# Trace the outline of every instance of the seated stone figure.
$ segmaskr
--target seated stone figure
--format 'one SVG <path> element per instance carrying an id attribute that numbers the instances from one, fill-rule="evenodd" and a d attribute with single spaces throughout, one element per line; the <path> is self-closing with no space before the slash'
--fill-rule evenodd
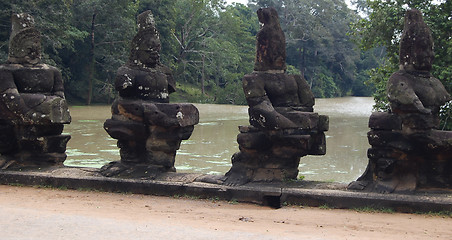
<path id="1" fill-rule="evenodd" d="M 309 86 L 302 76 L 285 74 L 285 36 L 280 26 L 277 11 L 273 8 L 264 8 L 257 11 L 259 20 L 263 25 L 257 36 L 256 51 L 256 59 L 253 73 L 243 76 L 243 88 L 249 107 L 250 126 L 239 126 L 240 133 L 237 138 L 241 150 L 232 157 L 232 167 L 225 177 L 225 183 L 229 185 L 243 184 L 250 181 L 281 181 L 285 179 L 295 179 L 298 174 L 298 168 L 300 157 L 310 154 L 321 155 L 326 153 L 324 132 L 328 129 L 328 117 L 319 115 L 313 112 L 314 98 Z"/>
<path id="2" fill-rule="evenodd" d="M 0 154 L 0 167 L 6 168 L 13 167 L 55 165 L 61 165 L 66 157 L 65 151 L 67 142 L 71 136 L 62 136 L 63 124 L 70 123 L 71 119 L 65 98 L 61 73 L 57 68 L 41 63 L 41 53 L 40 34 L 34 27 L 34 19 L 29 14 L 12 14 L 12 32 L 10 37 L 8 63 L 0 65 Z"/>
<path id="3" fill-rule="evenodd" d="M 115 87 L 119 94 L 112 106 L 112 118 L 105 122 L 104 127 L 111 137 L 118 139 L 118 147 L 120 148 L 121 162 L 114 162 L 103 167 L 104 175 L 109 176 L 126 173 L 130 174 L 175 171 L 174 164 L 176 151 L 180 146 L 181 141 L 189 138 L 193 130 L 194 125 L 198 123 L 199 115 L 198 110 L 191 104 L 169 104 L 169 94 L 175 91 L 175 82 L 169 69 L 160 63 L 160 40 L 151 11 L 146 11 L 138 16 L 138 32 L 132 41 L 130 57 L 128 63 L 118 69 L 115 81 Z"/>
<path id="4" fill-rule="evenodd" d="M 387 85 L 387 92 L 391 109 L 391 113 L 373 113 L 369 121 L 370 131 L 367 136 L 372 147 L 368 150 L 369 164 L 365 173 L 357 181 L 350 184 L 349 189 L 365 189 L 372 191 L 387 193 L 398 191 L 411 191 L 422 188 L 452 188 L 452 142 L 452 132 L 446 131 L 439 131 L 439 108 L 452 98 L 439 80 L 430 74 L 434 57 L 432 36 L 428 27 L 423 20 L 421 12 L 415 9 L 410 9 L 405 16 L 405 23 L 400 45 L 399 64 L 400 70 L 391 75 Z"/>
<path id="5" fill-rule="evenodd" d="M 258 19 L 263 25 L 261 30 L 257 33 L 256 50 L 256 59 L 253 73 L 245 76 L 243 80 L 243 88 L 249 106 L 250 122 L 253 126 L 268 129 L 276 129 L 299 128 L 300 121 L 304 118 L 297 117 L 298 112 L 304 116 L 304 112 L 313 112 L 314 98 L 309 86 L 301 75 L 291 75 L 285 74 L 286 67 L 285 60 L 286 55 L 285 48 L 285 36 L 280 26 L 277 11 L 273 8 L 262 8 L 257 11 Z"/>
<path id="6" fill-rule="evenodd" d="M 402 116 L 404 120 L 403 126 L 410 128 L 439 128 L 439 108 L 452 98 L 446 90 L 441 82 L 430 74 L 434 58 L 433 45 L 433 40 L 428 26 L 424 23 L 421 12 L 417 10 L 409 10 L 405 17 L 405 26 L 400 45 L 400 55 L 399 66 L 400 70 L 394 73 L 390 78 L 388 82 L 387 89 L 388 96 L 392 112 Z M 423 116 L 424 120 L 421 124 L 417 124 L 409 118 L 418 118 L 418 116 Z"/>

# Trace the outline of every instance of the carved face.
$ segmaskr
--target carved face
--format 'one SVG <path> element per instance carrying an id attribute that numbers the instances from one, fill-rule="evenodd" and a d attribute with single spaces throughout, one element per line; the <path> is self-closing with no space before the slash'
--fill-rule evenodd
<path id="1" fill-rule="evenodd" d="M 160 57 L 161 43 L 159 38 L 159 34 L 155 26 L 155 22 L 151 11 L 146 11 L 139 15 L 137 19 L 138 27 L 138 32 L 132 41 L 132 47 L 129 62 L 142 68 L 155 67 L 159 62 Z"/>
<path id="2" fill-rule="evenodd" d="M 137 60 L 147 66 L 154 66 L 159 62 L 161 46 L 159 38 L 152 34 L 148 33 L 141 36 L 141 41 L 138 42 L 135 49 L 135 54 L 136 60 Z"/>
<path id="3" fill-rule="evenodd" d="M 264 9 L 261 8 L 257 10 L 257 14 L 259 22 L 263 24 L 266 24 L 264 23 L 268 22 L 268 20 L 265 15 L 267 14 L 264 13 Z"/>
<path id="4" fill-rule="evenodd" d="M 40 62 L 41 58 L 41 46 L 39 34 L 40 33 L 33 29 L 28 29 L 22 31 L 10 40 L 9 53 L 8 61 L 14 63 L 24 63 L 35 64 Z"/>
<path id="5" fill-rule="evenodd" d="M 35 39 L 31 39 L 28 41 L 24 42 L 22 52 L 23 50 L 24 57 L 27 63 L 37 63 L 41 58 L 41 46 L 40 41 L 39 41 Z"/>
<path id="6" fill-rule="evenodd" d="M 9 51 L 8 60 L 10 63 L 29 64 L 36 64 L 40 62 L 41 56 L 40 32 L 34 28 L 34 20 L 32 16 L 28 14 L 23 13 L 19 14 L 13 14 L 11 17 L 12 26 L 12 30 L 9 42 Z"/>

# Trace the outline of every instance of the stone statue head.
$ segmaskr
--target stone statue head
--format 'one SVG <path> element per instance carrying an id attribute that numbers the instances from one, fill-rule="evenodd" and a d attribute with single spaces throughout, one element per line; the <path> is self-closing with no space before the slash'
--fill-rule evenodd
<path id="1" fill-rule="evenodd" d="M 432 67 L 432 63 L 434 58 L 433 45 L 433 39 L 430 30 L 423 20 L 422 13 L 416 9 L 411 9 L 406 12 L 404 23 L 404 28 L 400 43 L 399 62 L 400 68 L 409 71 L 430 71 Z"/>
<path id="2" fill-rule="evenodd" d="M 137 20 L 138 28 L 138 32 L 132 41 L 131 50 L 131 54 L 129 60 L 130 64 L 136 65 L 142 68 L 150 68 L 155 67 L 159 63 L 160 59 L 160 55 L 161 45 L 159 37 L 159 33 L 155 27 L 155 23 L 154 18 L 150 10 L 142 13 L 138 16 Z"/>
<path id="3" fill-rule="evenodd" d="M 279 25 L 279 19 L 278 14 L 275 8 L 271 7 L 267 8 L 261 8 L 257 10 L 257 14 L 258 16 L 259 22 L 263 24 L 263 25 L 268 24 L 275 24 Z"/>
<path id="4" fill-rule="evenodd" d="M 9 42 L 9 49 L 8 62 L 12 63 L 27 64 L 38 64 L 41 60 L 41 45 L 40 32 L 34 28 L 34 20 L 32 16 L 25 13 L 19 14 L 13 14 L 11 18 L 12 24 L 12 30 Z"/>
<path id="5" fill-rule="evenodd" d="M 275 8 L 271 7 L 267 8 L 261 8 L 257 10 L 258 19 L 261 24 L 261 28 L 256 37 L 256 55 L 254 69 L 256 71 L 266 71 L 270 70 L 285 71 L 286 69 L 286 65 L 285 60 L 286 56 L 285 41 L 285 36 L 280 26 L 278 14 Z"/>

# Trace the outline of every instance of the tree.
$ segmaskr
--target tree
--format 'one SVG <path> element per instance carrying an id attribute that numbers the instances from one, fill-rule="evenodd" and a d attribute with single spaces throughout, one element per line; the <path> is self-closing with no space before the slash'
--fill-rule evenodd
<path id="1" fill-rule="evenodd" d="M 241 80 L 245 74 L 251 73 L 253 71 L 255 52 L 255 36 L 258 30 L 258 22 L 256 14 L 242 4 L 226 7 L 219 15 L 218 37 L 216 39 L 216 43 L 210 45 L 209 49 L 215 53 L 213 56 L 214 67 L 210 70 L 210 78 L 215 83 L 216 89 L 216 99 L 218 103 L 241 104 L 245 104 L 246 102 L 243 92 Z"/>
<path id="2" fill-rule="evenodd" d="M 213 101 L 221 103 L 227 103 L 244 104 L 245 102 L 241 85 L 241 79 L 243 75 L 252 71 L 254 56 L 254 44 L 255 40 L 253 35 L 257 32 L 258 24 L 257 19 L 247 7 L 241 4 L 226 7 L 221 1 L 179 0 L 174 3 L 176 7 L 175 16 L 175 27 L 172 32 L 173 40 L 177 42 L 178 51 L 174 52 L 173 58 L 174 73 L 176 80 L 180 83 L 192 84 L 200 87 L 202 98 L 206 101 Z"/>
<path id="3" fill-rule="evenodd" d="M 313 91 L 317 97 L 329 97 L 342 96 L 354 94 L 354 86 L 360 86 L 360 93 L 363 92 L 362 88 L 367 88 L 361 83 L 356 85 L 357 75 L 357 64 L 361 61 L 360 52 L 347 34 L 350 30 L 349 24 L 360 17 L 355 12 L 349 9 L 343 0 L 321 0 L 317 1 L 309 0 L 284 0 L 280 1 L 262 0 L 252 0 L 251 3 L 254 8 L 272 6 L 278 10 L 282 27 L 286 35 L 287 47 L 287 63 L 297 67 L 310 84 Z M 358 78 L 360 81 L 364 78 Z"/>
<path id="4" fill-rule="evenodd" d="M 60 68 L 65 79 L 66 94 L 69 101 L 78 103 L 107 102 L 116 95 L 112 86 L 117 67 L 125 63 L 129 55 L 129 44 L 136 30 L 135 17 L 138 13 L 152 9 L 162 44 L 161 61 L 172 69 L 174 76 L 181 88 L 198 88 L 200 93 L 196 101 L 240 104 L 245 103 L 241 82 L 243 76 L 253 71 L 255 52 L 255 36 L 259 29 L 256 11 L 258 7 L 274 6 L 280 14 L 282 28 L 286 32 L 288 73 L 302 73 L 310 83 L 317 97 L 328 97 L 348 95 L 367 95 L 370 89 L 363 84 L 365 72 L 376 60 L 374 52 L 364 53 L 356 50 L 347 33 L 349 30 L 348 23 L 358 18 L 357 14 L 346 7 L 343 0 L 252 0 L 247 6 L 240 4 L 226 6 L 222 0 L 142 0 L 138 1 L 116 0 L 47 0 L 31 1 L 20 0 L 16 1 L 0 1 L 0 59 L 5 60 L 7 56 L 11 12 L 22 11 L 30 13 L 34 16 L 43 35 L 45 61 Z M 447 44 L 447 34 L 443 38 Z"/>
<path id="5" fill-rule="evenodd" d="M 78 51 L 75 55 L 69 54 L 65 56 L 66 63 L 70 66 L 73 78 L 67 84 L 72 90 L 70 97 L 84 99 L 87 105 L 91 104 L 93 97 L 93 91 L 98 92 L 95 96 L 97 102 L 101 101 L 106 98 L 110 99 L 113 92 L 112 82 L 117 68 L 124 64 L 129 54 L 130 42 L 136 30 L 135 16 L 139 5 L 133 1 L 121 0 L 75 0 L 72 6 L 74 17 L 73 25 L 88 35 L 83 40 L 76 43 Z"/>
<path id="6" fill-rule="evenodd" d="M 185 82 L 189 82 L 195 84 L 200 83 L 202 88 L 204 87 L 205 72 L 206 64 L 206 57 L 208 61 L 213 53 L 207 49 L 211 39 L 216 39 L 218 22 L 215 14 L 219 12 L 222 6 L 220 2 L 216 1 L 198 0 L 178 0 L 176 3 L 177 14 L 176 27 L 172 34 L 178 45 L 178 51 L 174 57 L 175 61 L 175 76 Z M 203 88 L 203 94 L 205 93 Z"/>
<path id="7" fill-rule="evenodd" d="M 0 13 L 0 56 L 2 60 L 6 60 L 8 48 L 8 41 L 10 29 L 10 15 L 14 12 L 25 12 L 34 16 L 37 26 L 42 36 L 44 62 L 54 65 L 62 70 L 67 95 L 70 100 L 85 100 L 87 104 L 91 104 L 93 88 L 98 93 L 94 96 L 96 101 L 102 101 L 107 95 L 112 94 L 111 87 L 111 81 L 117 68 L 127 59 L 129 44 L 135 30 L 135 16 L 137 9 L 137 3 L 125 0 L 108 1 L 104 0 L 50 0 L 30 1 L 21 0 L 17 1 L 4 1 L 0 2 L 2 9 Z"/>
<path id="8" fill-rule="evenodd" d="M 73 19 L 73 15 L 71 11 L 72 1 L 68 0 L 45 0 L 37 1 L 15 0 L 11 1 L 1 1 L 0 4 L 1 9 L 0 14 L 0 59 L 3 63 L 6 60 L 8 52 L 8 43 L 11 25 L 10 19 L 12 13 L 28 13 L 34 17 L 38 29 L 41 33 L 43 52 L 43 61 L 52 65 L 56 66 L 61 69 L 65 80 L 70 79 L 70 72 L 62 61 L 59 53 L 64 50 L 71 52 L 75 52 L 75 42 L 83 38 L 87 35 L 70 24 Z"/>

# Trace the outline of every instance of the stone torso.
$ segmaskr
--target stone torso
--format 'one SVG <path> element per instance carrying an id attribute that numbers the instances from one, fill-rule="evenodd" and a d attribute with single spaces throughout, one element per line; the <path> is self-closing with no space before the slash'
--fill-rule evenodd
<path id="1" fill-rule="evenodd" d="M 256 104 L 255 101 L 260 102 L 259 98 L 263 98 L 267 97 L 273 107 L 304 107 L 311 108 L 314 104 L 314 98 L 305 80 L 300 75 L 290 75 L 282 73 L 280 74 L 260 73 L 246 74 L 243 80 L 243 86 L 246 98 L 251 108 Z"/>
<path id="2" fill-rule="evenodd" d="M 62 86 L 56 85 L 55 80 L 55 75 L 58 70 L 54 67 L 49 66 L 45 64 L 39 64 L 30 66 L 26 66 L 19 64 L 11 64 L 7 65 L 1 65 L 0 69 L 11 73 L 13 82 L 8 84 L 4 83 L 6 85 L 15 84 L 19 93 L 31 93 L 50 94 L 57 91 L 62 91 Z M 5 86 L 6 88 L 12 86 Z"/>
<path id="3" fill-rule="evenodd" d="M 392 75 L 388 82 L 388 95 L 391 105 L 392 110 L 396 112 L 401 111 L 416 111 L 419 109 L 415 105 L 420 101 L 422 106 L 431 110 L 435 110 L 440 106 L 446 103 L 451 98 L 439 80 L 433 77 L 428 73 L 411 73 L 401 70 Z"/>
<path id="4" fill-rule="evenodd" d="M 300 102 L 298 98 L 298 85 L 294 78 L 284 76 L 283 73 L 277 77 L 270 79 L 265 79 L 265 89 L 268 96 L 274 107 L 289 107 L 296 106 L 296 107 L 300 106 Z"/>
<path id="5" fill-rule="evenodd" d="M 122 66 L 118 71 L 117 76 L 115 82 L 115 86 L 119 93 L 121 97 L 126 98 L 138 99 L 155 102 L 165 103 L 169 102 L 168 93 L 168 86 L 167 75 L 164 73 L 156 71 L 148 71 L 133 69 L 126 66 Z"/>

